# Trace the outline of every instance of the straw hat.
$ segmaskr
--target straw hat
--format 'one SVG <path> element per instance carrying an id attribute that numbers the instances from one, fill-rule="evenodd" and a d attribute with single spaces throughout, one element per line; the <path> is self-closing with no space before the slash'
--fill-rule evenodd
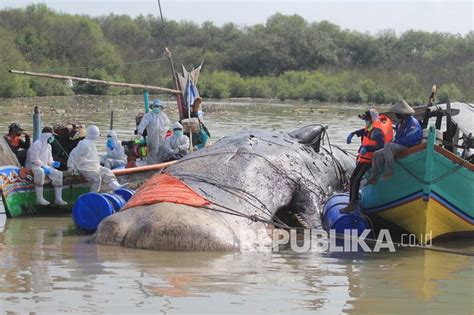
<path id="1" fill-rule="evenodd" d="M 409 105 L 406 101 L 402 99 L 397 103 L 396 103 L 390 107 L 390 111 L 394 113 L 403 114 L 408 114 L 412 115 L 416 113 L 415 112 Z"/>

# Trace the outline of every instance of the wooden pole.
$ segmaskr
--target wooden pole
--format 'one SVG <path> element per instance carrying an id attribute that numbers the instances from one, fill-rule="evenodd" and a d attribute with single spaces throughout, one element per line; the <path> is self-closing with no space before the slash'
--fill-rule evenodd
<path id="1" fill-rule="evenodd" d="M 113 125 L 114 115 L 114 111 L 112 110 L 110 114 L 110 121 L 109 130 L 113 130 Z"/>
<path id="2" fill-rule="evenodd" d="M 106 85 L 111 86 L 123 87 L 128 88 L 138 88 L 143 89 L 154 90 L 159 92 L 175 94 L 180 94 L 181 91 L 166 88 L 147 85 L 126 83 L 101 80 L 69 76 L 59 75 L 44 73 L 39 73 L 26 71 L 14 70 L 12 69 L 8 71 L 13 74 L 19 74 L 39 77 L 43 77 L 52 79 L 67 80 L 71 80 L 89 83 Z"/>
<path id="3" fill-rule="evenodd" d="M 171 162 L 166 162 L 158 164 L 142 166 L 135 167 L 116 170 L 113 170 L 113 173 L 117 176 L 127 175 L 130 174 L 139 173 L 147 171 L 152 171 L 159 170 L 171 165 L 175 164 L 177 161 L 169 161 Z"/>

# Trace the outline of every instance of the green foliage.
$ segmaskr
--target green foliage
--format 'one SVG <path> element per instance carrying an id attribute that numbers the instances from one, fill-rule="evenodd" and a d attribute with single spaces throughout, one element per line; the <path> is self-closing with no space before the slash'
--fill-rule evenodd
<path id="1" fill-rule="evenodd" d="M 461 91 L 457 88 L 455 84 L 452 83 L 440 86 L 439 90 L 437 93 L 438 100 L 442 103 L 446 103 L 448 100 L 453 101 L 457 101 L 461 100 Z"/>
<path id="2" fill-rule="evenodd" d="M 0 45 L 0 97 L 7 97 L 35 96 L 35 92 L 29 87 L 29 78 L 20 76 L 14 76 L 8 73 L 9 69 L 17 67 L 19 68 L 26 67 L 27 65 L 20 52 L 15 45 L 13 36 L 7 32 L 7 31 L 0 27 L 0 38 L 2 42 Z"/>
<path id="3" fill-rule="evenodd" d="M 61 95 L 73 95 L 74 93 L 72 89 L 68 88 L 64 82 L 56 80 L 51 79 L 35 78 L 30 78 L 30 85 L 31 89 L 35 92 L 37 96 Z"/>
<path id="4" fill-rule="evenodd" d="M 165 46 L 172 48 L 175 65 L 197 66 L 204 60 L 204 67 L 199 84 L 200 93 L 206 97 L 222 98 L 231 97 L 246 97 L 313 100 L 325 102 L 352 102 L 391 103 L 402 97 L 412 104 L 425 104 L 432 83 L 440 85 L 439 100 L 474 100 L 474 60 L 474 31 L 464 35 L 410 31 L 397 35 L 394 31 L 386 30 L 374 35 L 364 34 L 345 29 L 326 21 L 309 23 L 299 15 L 274 14 L 265 23 L 247 27 L 239 27 L 231 23 L 219 27 L 208 21 L 200 25 L 189 21 L 165 21 L 166 38 L 161 21 L 151 15 L 132 18 L 125 15 L 111 15 L 98 18 L 60 13 L 50 10 L 45 4 L 33 4 L 24 9 L 0 9 L 0 97 L 11 97 L 41 95 L 66 95 L 72 93 L 105 94 L 134 93 L 138 91 L 83 84 L 76 84 L 73 91 L 57 81 L 9 75 L 5 70 L 12 68 L 35 70 L 93 78 L 164 86 L 174 88 L 169 65 L 164 53 Z M 140 62 L 159 58 L 164 60 L 149 63 Z M 125 65 L 116 65 L 130 62 L 137 62 Z M 92 65 L 107 65 L 99 68 Z"/>

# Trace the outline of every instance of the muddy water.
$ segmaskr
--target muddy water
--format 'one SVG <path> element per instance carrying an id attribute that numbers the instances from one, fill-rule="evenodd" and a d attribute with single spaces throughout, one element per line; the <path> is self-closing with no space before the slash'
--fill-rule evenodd
<path id="1" fill-rule="evenodd" d="M 26 313 L 89 312 L 122 313 L 138 312 L 172 314 L 181 313 L 258 313 L 269 312 L 334 314 L 339 313 L 420 313 L 467 314 L 473 312 L 473 259 L 469 257 L 416 249 L 402 249 L 395 253 L 359 254 L 299 254 L 291 252 L 269 253 L 192 253 L 160 252 L 94 245 L 87 242 L 89 237 L 75 233 L 70 216 L 54 217 L 39 217 L 5 220 L 0 215 L 0 311 Z M 239 130 L 259 128 L 291 130 L 308 123 L 319 122 L 330 126 L 331 142 L 355 150 L 357 145 L 346 146 L 345 137 L 348 132 L 360 126 L 360 121 L 353 117 L 365 107 L 323 104 L 255 102 L 238 101 L 228 103 L 208 102 L 205 107 L 205 119 L 214 139 Z M 114 109 L 114 126 L 122 140 L 129 138 L 134 127 L 133 117 L 142 104 L 141 96 L 101 97 L 41 98 L 0 101 L 0 129 L 4 131 L 11 121 L 21 121 L 31 131 L 31 107 L 39 104 L 43 110 L 43 121 L 49 124 L 68 121 L 95 123 L 105 132 L 108 127 L 110 110 Z M 473 250 L 471 241 L 445 243 L 441 245 Z M 168 112 L 172 121 L 178 117 L 170 100 Z M 103 150 L 105 141 L 103 136 L 98 147 Z"/>

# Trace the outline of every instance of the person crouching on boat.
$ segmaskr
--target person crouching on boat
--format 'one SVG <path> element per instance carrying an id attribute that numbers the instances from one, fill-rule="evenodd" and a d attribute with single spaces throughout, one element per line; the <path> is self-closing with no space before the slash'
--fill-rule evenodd
<path id="1" fill-rule="evenodd" d="M 148 152 L 147 159 L 147 163 L 148 165 L 160 163 L 160 155 L 161 155 L 159 151 L 165 140 L 166 133 L 169 129 L 170 121 L 167 116 L 163 111 L 164 110 L 164 106 L 159 99 L 155 99 L 152 107 L 152 111 L 145 114 L 139 125 L 137 129 L 137 134 L 138 138 L 142 137 L 146 128 L 147 134 L 147 148 Z"/>
<path id="2" fill-rule="evenodd" d="M 95 143 L 100 134 L 99 127 L 92 125 L 87 128 L 86 138 L 78 143 L 77 147 L 73 149 L 69 155 L 69 158 L 67 164 L 69 170 L 76 174 L 81 174 L 91 185 L 90 192 L 100 192 L 102 182 L 105 182 L 113 191 L 122 187 L 118 182 L 114 174 L 110 169 L 100 166 L 100 162 Z"/>
<path id="3" fill-rule="evenodd" d="M 28 150 L 26 161 L 26 167 L 31 169 L 33 173 L 36 197 L 36 204 L 44 206 L 51 204 L 43 197 L 43 188 L 46 176 L 51 180 L 54 188 L 55 196 L 54 204 L 59 205 L 68 205 L 62 198 L 63 174 L 62 172 L 55 169 L 60 167 L 60 163 L 53 160 L 51 147 L 50 143 L 54 141 L 53 129 L 49 127 L 44 127 L 39 139 L 34 142 Z"/>
<path id="4" fill-rule="evenodd" d="M 18 159 L 21 165 L 25 165 L 25 162 L 27 154 L 27 149 L 30 147 L 31 143 L 29 134 L 23 129 L 19 123 L 12 123 L 9 127 L 9 131 L 7 135 L 4 136 L 5 141 L 6 141 L 11 149 Z M 22 135 L 24 135 L 24 139 L 21 138 Z"/>
<path id="5" fill-rule="evenodd" d="M 164 160 L 165 162 L 174 160 L 178 160 L 187 155 L 189 150 L 190 144 L 189 138 L 183 134 L 183 126 L 179 122 L 175 122 L 172 126 L 173 131 L 173 135 L 167 138 L 166 139 L 163 147 L 165 154 Z"/>
<path id="6" fill-rule="evenodd" d="M 106 154 L 101 157 L 101 164 L 108 169 L 112 169 L 120 167 L 125 166 L 127 162 L 127 158 L 124 152 L 124 149 L 121 143 L 118 139 L 116 132 L 111 129 L 108 133 L 106 143 Z"/>
<path id="7" fill-rule="evenodd" d="M 360 183 L 365 173 L 372 163 L 372 159 L 375 151 L 383 148 L 385 144 L 391 141 L 393 137 L 392 121 L 384 115 L 379 115 L 376 109 L 370 109 L 362 115 L 358 116 L 365 121 L 365 128 L 360 129 L 349 134 L 346 140 L 347 144 L 350 144 L 354 135 L 361 137 L 361 145 L 358 151 L 357 164 L 350 178 L 350 200 L 349 205 L 341 210 L 342 213 L 351 213 L 359 197 L 359 193 Z"/>
<path id="8" fill-rule="evenodd" d="M 393 174 L 393 163 L 396 155 L 400 152 L 421 142 L 423 131 L 419 122 L 413 115 L 415 112 L 408 104 L 405 100 L 401 100 L 390 108 L 391 112 L 395 113 L 396 117 L 400 119 L 395 128 L 396 132 L 394 141 L 385 144 L 383 149 L 379 150 L 374 154 L 372 166 L 372 175 L 368 183 L 371 184 L 375 184 L 384 165 L 385 165 L 385 173 L 383 176 L 384 180 L 390 178 Z"/>

